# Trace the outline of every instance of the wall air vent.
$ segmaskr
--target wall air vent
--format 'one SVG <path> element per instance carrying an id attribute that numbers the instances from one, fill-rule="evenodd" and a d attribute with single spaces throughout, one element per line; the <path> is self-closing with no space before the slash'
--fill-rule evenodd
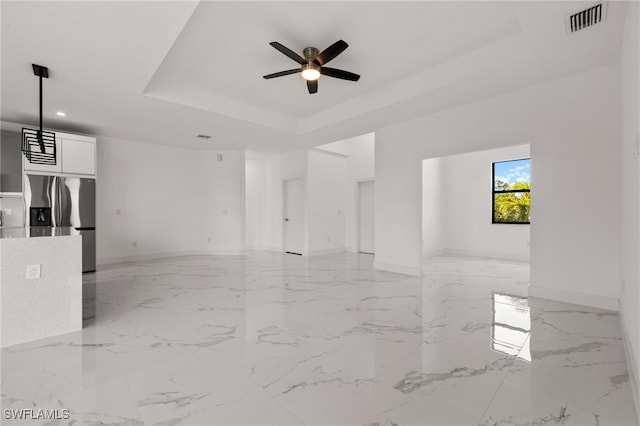
<path id="1" fill-rule="evenodd" d="M 607 9 L 607 1 L 602 1 L 587 8 L 571 15 L 567 16 L 566 20 L 567 32 L 572 33 L 588 28 L 605 20 Z"/>

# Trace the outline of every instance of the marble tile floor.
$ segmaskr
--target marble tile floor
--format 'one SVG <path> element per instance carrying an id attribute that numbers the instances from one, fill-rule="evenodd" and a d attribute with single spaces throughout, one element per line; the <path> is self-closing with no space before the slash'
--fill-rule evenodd
<path id="1" fill-rule="evenodd" d="M 346 254 L 309 258 L 256 251 L 245 257 L 192 256 L 110 266 L 96 273 L 96 317 L 83 331 L 1 349 L 2 425 L 332 425 L 637 425 L 617 313 L 527 297 L 528 264 L 468 257 L 442 256 L 428 260 L 421 278 L 373 270 L 373 256 Z M 51 410 L 69 410 L 69 419 L 8 420 L 7 410 Z"/>

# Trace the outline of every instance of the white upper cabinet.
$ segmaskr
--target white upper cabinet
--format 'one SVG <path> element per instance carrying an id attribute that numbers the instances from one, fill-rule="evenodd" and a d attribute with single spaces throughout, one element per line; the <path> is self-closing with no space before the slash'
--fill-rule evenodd
<path id="1" fill-rule="evenodd" d="M 96 139 L 91 137 L 56 132 L 56 165 L 43 165 L 33 164 L 23 158 L 25 172 L 44 172 L 61 174 L 96 176 Z"/>
<path id="2" fill-rule="evenodd" d="M 71 139 L 63 138 L 61 146 L 62 156 L 62 172 L 66 174 L 72 174 L 95 175 L 95 140 L 91 141 Z"/>

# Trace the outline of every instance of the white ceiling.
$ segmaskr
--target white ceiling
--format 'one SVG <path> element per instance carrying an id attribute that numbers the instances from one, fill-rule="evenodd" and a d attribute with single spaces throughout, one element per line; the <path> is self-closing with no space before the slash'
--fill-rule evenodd
<path id="1" fill-rule="evenodd" d="M 45 125 L 62 130 L 200 149 L 238 148 L 259 151 L 278 151 L 328 142 L 369 132 L 381 126 L 608 64 L 617 62 L 626 8 L 625 2 L 609 1 L 607 21 L 579 33 L 567 35 L 564 17 L 594 2 L 396 2 L 312 2 L 124 1 L 23 2 L 3 0 L 0 4 L 2 31 L 1 120 L 35 125 L 38 113 L 37 80 L 30 67 L 33 62 L 50 68 L 50 78 L 44 82 Z M 340 38 L 351 46 L 328 65 L 361 74 L 359 83 L 321 76 L 318 93 L 310 96 L 299 73 L 266 81 L 261 75 L 292 68 L 297 64 L 267 44 L 276 40 L 299 53 L 309 45 L 322 50 Z M 211 140 L 196 139 L 195 134 L 211 134 Z M 67 118 L 56 117 L 56 111 L 66 111 Z"/>

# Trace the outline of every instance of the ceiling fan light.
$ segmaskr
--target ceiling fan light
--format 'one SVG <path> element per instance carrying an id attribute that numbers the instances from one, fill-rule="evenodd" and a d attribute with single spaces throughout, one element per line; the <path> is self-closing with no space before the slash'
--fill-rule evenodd
<path id="1" fill-rule="evenodd" d="M 311 64 L 304 64 L 302 68 L 302 76 L 305 80 L 310 81 L 318 80 L 320 76 L 320 72 L 319 67 L 315 66 Z"/>

